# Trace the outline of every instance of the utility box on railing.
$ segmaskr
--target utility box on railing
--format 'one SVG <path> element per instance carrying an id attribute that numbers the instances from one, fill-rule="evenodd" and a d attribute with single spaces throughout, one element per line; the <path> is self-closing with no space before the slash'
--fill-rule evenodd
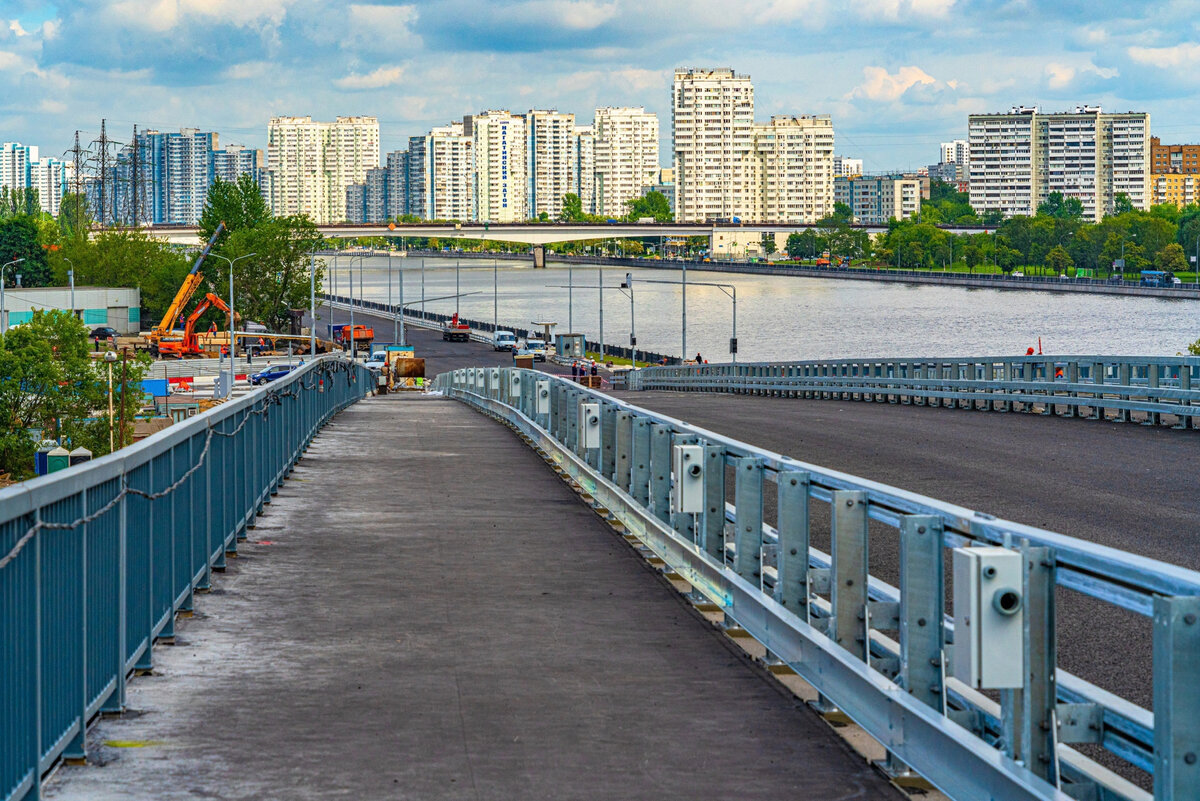
<path id="1" fill-rule="evenodd" d="M 600 405 L 596 403 L 581 403 L 579 407 L 579 423 L 578 427 L 580 447 L 587 449 L 598 449 L 601 445 Z"/>
<path id="2" fill-rule="evenodd" d="M 953 606 L 955 622 L 952 675 L 975 689 L 1022 688 L 1024 679 L 1023 638 L 1024 608 L 1022 585 L 1022 553 L 1001 547 L 954 548 L 953 555 Z"/>
<path id="3" fill-rule="evenodd" d="M 498 368 L 494 368 L 490 370 L 489 381 L 489 390 L 493 393 L 498 395 L 500 388 L 500 372 Z"/>
<path id="4" fill-rule="evenodd" d="M 510 399 L 516 399 L 520 397 L 521 393 L 521 375 L 518 373 L 514 373 L 510 376 L 509 389 L 509 395 Z"/>
<path id="5" fill-rule="evenodd" d="M 540 415 L 549 415 L 551 411 L 550 384 L 550 380 L 539 380 L 536 384 L 536 413 Z"/>
<path id="6" fill-rule="evenodd" d="M 673 447 L 672 460 L 672 472 L 674 476 L 674 482 L 671 489 L 671 508 L 674 512 L 688 514 L 704 513 L 705 509 L 704 484 L 704 448 L 698 445 L 677 445 Z"/>

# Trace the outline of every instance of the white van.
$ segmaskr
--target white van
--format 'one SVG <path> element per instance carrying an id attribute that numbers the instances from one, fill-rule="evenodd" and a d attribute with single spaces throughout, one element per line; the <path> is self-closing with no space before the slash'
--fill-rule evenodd
<path id="1" fill-rule="evenodd" d="M 495 351 L 513 351 L 517 344 L 517 340 L 513 332 L 504 330 L 496 330 L 493 336 L 493 346 Z"/>

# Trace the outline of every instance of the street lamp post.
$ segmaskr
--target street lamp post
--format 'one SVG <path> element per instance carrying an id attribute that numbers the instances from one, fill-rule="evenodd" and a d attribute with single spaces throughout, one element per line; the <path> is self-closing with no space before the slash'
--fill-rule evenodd
<path id="1" fill-rule="evenodd" d="M 573 264 L 568 261 L 568 332 L 575 333 L 573 322 Z"/>
<path id="2" fill-rule="evenodd" d="M 498 329 L 498 260 L 493 259 L 493 308 L 493 335 Z"/>
<path id="3" fill-rule="evenodd" d="M 599 289 L 598 293 L 599 299 L 598 305 L 599 325 L 599 352 L 601 364 L 604 362 L 605 349 L 604 342 L 603 292 L 603 264 L 597 266 L 598 285 Z"/>
<path id="4" fill-rule="evenodd" d="M 630 301 L 630 342 L 632 367 L 636 368 L 636 347 L 637 343 L 636 338 L 635 313 L 633 285 L 632 274 L 627 272 L 626 277 L 626 281 L 620 286 L 628 290 Z"/>
<path id="5" fill-rule="evenodd" d="M 17 258 L 0 266 L 0 333 L 6 333 L 8 326 L 8 319 L 5 304 L 5 297 L 4 293 L 5 287 L 5 271 L 11 266 L 23 262 L 25 258 Z"/>
<path id="6" fill-rule="evenodd" d="M 73 267 L 73 263 L 69 258 L 63 257 L 64 261 L 71 265 L 71 269 L 68 270 L 68 274 L 70 290 L 70 300 L 72 316 L 75 316 L 76 311 L 75 306 L 75 279 Z"/>
<path id="7" fill-rule="evenodd" d="M 236 355 L 236 339 L 234 327 L 234 266 L 237 261 L 257 255 L 253 252 L 233 259 L 213 253 L 208 255 L 225 261 L 229 264 L 229 324 L 228 328 L 229 336 L 229 376 L 228 391 L 231 396 L 234 382 L 234 363 Z"/>
<path id="8" fill-rule="evenodd" d="M 315 357 L 316 353 L 316 332 L 315 297 L 315 249 L 310 256 L 311 260 L 310 265 L 310 349 L 309 354 L 310 358 Z"/>
<path id="9" fill-rule="evenodd" d="M 112 365 L 117 359 L 116 351 L 109 350 L 104 353 L 104 360 L 107 364 L 108 380 L 108 419 L 110 454 L 114 449 L 114 440 L 113 423 L 114 419 L 113 400 L 112 369 Z"/>
<path id="10" fill-rule="evenodd" d="M 694 282 L 693 286 L 707 286 L 719 288 L 732 300 L 732 336 L 730 342 L 730 349 L 733 364 L 736 364 L 737 314 L 736 285 L 707 282 Z M 676 281 L 655 279 L 637 279 L 643 283 L 649 283 L 677 285 L 681 283 Z M 631 295 L 631 324 L 632 322 L 632 288 L 633 280 L 631 274 L 627 273 L 626 279 Z M 623 289 L 627 284 L 622 284 Z M 686 351 L 683 357 L 686 358 Z"/>

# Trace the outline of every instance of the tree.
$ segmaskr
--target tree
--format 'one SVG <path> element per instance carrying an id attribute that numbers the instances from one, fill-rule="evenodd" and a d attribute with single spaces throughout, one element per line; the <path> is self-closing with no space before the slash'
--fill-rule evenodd
<path id="1" fill-rule="evenodd" d="M 562 209 L 559 216 L 560 220 L 566 222 L 577 222 L 582 221 L 583 217 L 582 201 L 578 194 L 568 193 L 563 196 Z"/>
<path id="2" fill-rule="evenodd" d="M 1064 197 L 1061 192 L 1053 192 L 1048 195 L 1045 201 L 1038 206 L 1037 214 L 1062 219 L 1082 219 L 1084 210 L 1082 202 L 1078 198 L 1072 197 Z"/>
<path id="3" fill-rule="evenodd" d="M 1056 246 L 1047 253 L 1044 264 L 1050 272 L 1055 275 L 1061 275 L 1066 274 L 1068 269 L 1074 266 L 1074 262 L 1066 249 L 1061 246 Z"/>
<path id="4" fill-rule="evenodd" d="M 1156 255 L 1154 263 L 1156 269 L 1174 273 L 1186 271 L 1188 264 L 1182 247 L 1177 243 L 1171 243 L 1162 248 Z"/>
<path id="5" fill-rule="evenodd" d="M 762 247 L 765 254 L 770 255 L 775 253 L 777 248 L 774 234 L 764 233 L 761 239 Z"/>
<path id="6" fill-rule="evenodd" d="M 651 218 L 657 222 L 671 222 L 674 218 L 668 199 L 661 192 L 651 191 L 642 197 L 626 201 L 629 211 L 626 218 L 630 221 L 636 221 L 643 218 Z"/>
<path id="7" fill-rule="evenodd" d="M 68 193 L 62 198 L 58 220 L 61 238 L 69 238 L 86 239 L 89 232 L 94 222 L 90 214 L 87 198 L 84 194 Z"/>
<path id="8" fill-rule="evenodd" d="M 241 174 L 236 182 L 228 182 L 217 179 L 210 185 L 204 207 L 199 220 L 199 231 L 201 239 L 205 241 L 211 238 L 220 222 L 225 222 L 225 233 L 219 241 L 223 241 L 232 233 L 238 230 L 254 227 L 270 219 L 272 215 L 264 200 L 258 183 L 248 174 Z"/>
<path id="9" fill-rule="evenodd" d="M 12 276 L 18 274 L 22 276 L 21 285 L 28 287 L 45 286 L 49 284 L 51 276 L 48 264 L 47 253 L 40 240 L 39 229 L 35 219 L 29 215 L 22 214 L 0 220 L 0 265 L 16 259 L 24 259 L 21 263 L 10 266 L 6 272 L 6 280 L 11 284 L 13 280 Z"/>
<path id="10" fill-rule="evenodd" d="M 1124 214 L 1134 212 L 1135 209 L 1129 197 L 1126 193 L 1117 193 L 1114 199 L 1114 209 L 1113 214 L 1118 216 Z"/>
<path id="11" fill-rule="evenodd" d="M 235 230 L 223 244 L 222 255 L 233 260 L 245 254 L 255 254 L 236 265 L 234 278 L 235 310 L 243 318 L 257 321 L 276 331 L 285 330 L 290 322 L 289 309 L 308 307 L 313 253 L 322 245 L 323 239 L 316 227 L 307 217 L 301 215 L 275 218 Z M 224 296 L 228 285 L 214 276 L 209 282 L 215 293 Z M 317 292 L 321 291 L 323 268 L 316 267 Z"/>
<path id="12" fill-rule="evenodd" d="M 982 255 L 978 246 L 973 243 L 969 243 L 964 247 L 963 254 L 963 258 L 966 265 L 972 270 L 982 262 Z"/>
<path id="13" fill-rule="evenodd" d="M 0 188 L 0 218 L 7 218 L 22 215 L 36 217 L 41 215 L 41 209 L 38 188 L 10 188 L 5 186 Z"/>

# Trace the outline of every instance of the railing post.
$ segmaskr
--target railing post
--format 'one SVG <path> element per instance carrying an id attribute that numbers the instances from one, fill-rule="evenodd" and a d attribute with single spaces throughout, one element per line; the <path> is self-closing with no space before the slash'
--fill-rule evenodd
<path id="1" fill-rule="evenodd" d="M 693 543 L 697 543 L 696 515 L 692 513 L 672 513 L 670 519 L 673 528 L 680 536 Z M 698 436 L 691 434 L 672 434 L 671 439 L 672 451 L 669 464 L 674 462 L 674 446 L 698 444 Z M 681 476 L 675 475 L 673 481 L 678 482 L 682 480 Z"/>
<path id="2" fill-rule="evenodd" d="M 735 570 L 744 579 L 761 589 L 761 552 L 763 540 L 762 528 L 763 508 L 762 496 L 763 472 L 762 460 L 757 457 L 738 458 L 736 465 L 735 496 Z"/>
<path id="3" fill-rule="evenodd" d="M 863 661 L 869 661 L 867 609 L 868 543 L 867 492 L 859 490 L 851 491 L 833 491 L 831 504 L 833 539 L 830 600 L 832 608 L 832 626 L 830 634 L 834 641 Z"/>
<path id="4" fill-rule="evenodd" d="M 1148 389 L 1157 389 L 1160 385 L 1160 365 L 1153 363 L 1147 365 L 1147 385 Z M 1142 423 L 1145 425 L 1159 425 L 1161 421 L 1159 412 L 1147 412 L 1146 420 Z M 1146 398 L 1147 402 L 1154 402 L 1157 400 L 1151 393 L 1147 393 Z"/>
<path id="5" fill-rule="evenodd" d="M 650 423 L 650 483 L 651 499 L 654 515 L 665 523 L 670 523 L 670 469 L 672 432 L 669 425 L 660 423 Z"/>
<path id="6" fill-rule="evenodd" d="M 705 509 L 703 525 L 704 549 L 712 558 L 724 565 L 725 559 L 725 475 L 726 469 L 724 446 L 705 444 L 705 470 L 704 477 Z"/>
<path id="7" fill-rule="evenodd" d="M 1058 777 L 1057 739 L 1055 731 L 1057 694 L 1055 672 L 1057 667 L 1055 590 L 1056 570 L 1053 549 L 1045 547 L 1026 547 L 1022 549 L 1023 567 L 1025 685 L 1023 689 L 1019 754 L 1029 769 L 1053 785 Z"/>
<path id="8" fill-rule="evenodd" d="M 618 487 L 627 493 L 630 492 L 632 439 L 632 413 L 625 411 L 617 411 L 616 417 L 614 472 L 611 478 Z"/>
<path id="9" fill-rule="evenodd" d="M 1200 597 L 1161 597 L 1154 598 L 1153 648 L 1154 772 L 1154 801 L 1181 801 L 1195 798 L 1196 787 L 1200 787 L 1200 727 L 1196 723 L 1200 718 Z"/>
<path id="10" fill-rule="evenodd" d="M 944 615 L 945 603 L 942 528 L 941 518 L 930 515 L 904 515 L 900 522 L 900 667 L 899 682 L 909 694 L 941 713 L 945 711 L 943 680 Z"/>
<path id="11" fill-rule="evenodd" d="M 600 472 L 607 478 L 611 478 L 615 470 L 617 427 L 616 423 L 617 409 L 611 403 L 602 402 L 600 407 L 601 411 L 601 447 L 599 455 L 600 461 Z"/>
<path id="12" fill-rule="evenodd" d="M 631 488 L 630 493 L 637 502 L 644 507 L 649 506 L 650 452 L 650 421 L 642 415 L 635 415 L 632 420 L 631 479 Z"/>
<path id="13" fill-rule="evenodd" d="M 1122 361 L 1119 366 L 1119 383 L 1122 387 L 1119 391 L 1119 398 L 1123 400 L 1131 400 L 1130 388 L 1132 383 L 1131 378 L 1131 367 L 1129 361 Z M 1125 408 L 1118 410 L 1117 420 L 1121 422 L 1131 422 L 1132 418 L 1130 409 Z"/>
<path id="14" fill-rule="evenodd" d="M 774 594 L 776 601 L 806 622 L 808 618 L 809 526 L 809 473 L 800 471 L 791 471 L 780 474 L 778 478 L 777 525 L 779 549 L 776 584 Z"/>

